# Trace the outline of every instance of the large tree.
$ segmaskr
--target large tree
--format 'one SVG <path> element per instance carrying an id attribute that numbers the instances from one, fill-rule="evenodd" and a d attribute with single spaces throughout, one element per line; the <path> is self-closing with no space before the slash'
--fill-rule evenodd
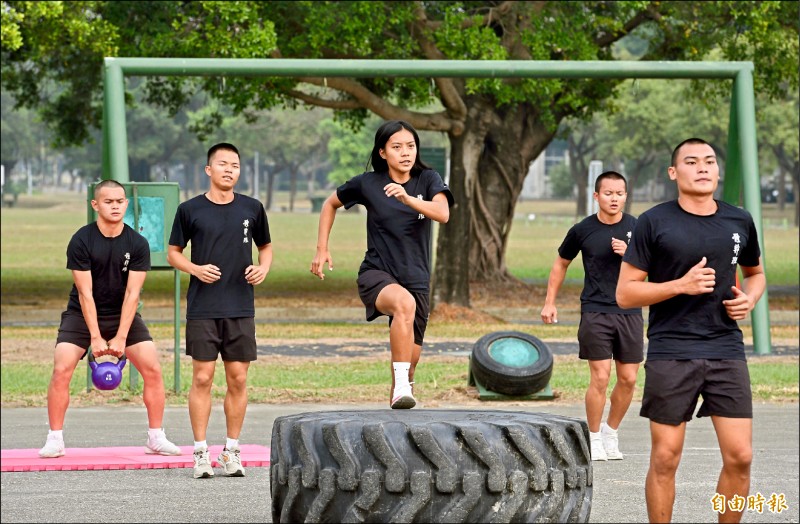
<path id="1" fill-rule="evenodd" d="M 794 195 L 795 214 L 794 221 L 795 226 L 800 225 L 800 130 L 798 124 L 800 117 L 800 99 L 796 94 L 788 98 L 771 104 L 764 104 L 764 110 L 758 113 L 758 138 L 762 157 L 768 151 L 771 155 L 773 160 L 772 164 L 778 169 L 779 173 L 777 183 L 779 194 L 778 204 L 783 205 L 785 198 L 786 176 L 790 179 Z"/>
<path id="2" fill-rule="evenodd" d="M 25 109 L 17 111 L 8 110 L 14 103 L 13 98 L 4 91 L 1 96 L 2 111 L 0 141 L 0 154 L 6 175 L 10 177 L 12 170 L 19 161 L 29 161 L 37 156 L 40 140 L 44 139 L 48 129 L 39 121 L 35 112 Z"/>
<path id="3" fill-rule="evenodd" d="M 116 2 L 61 2 L 61 16 L 44 16 L 34 2 L 3 2 L 3 87 L 14 90 L 22 104 L 40 105 L 65 140 L 86 138 L 79 130 L 99 123 L 101 56 L 128 56 L 265 58 L 543 60 L 611 60 L 614 45 L 631 34 L 642 41 L 641 60 L 700 60 L 713 48 L 721 48 L 723 60 L 754 60 L 756 90 L 773 95 L 797 88 L 798 36 L 798 4 L 794 2 L 681 2 L 664 1 L 592 2 L 501 1 L 431 2 Z M 174 109 L 185 103 L 198 87 L 240 111 L 307 104 L 334 109 L 339 117 L 357 126 L 370 112 L 386 119 L 406 119 L 419 129 L 445 132 L 450 140 L 451 168 L 450 183 L 457 202 L 448 225 L 440 230 L 434 281 L 434 300 L 469 306 L 469 280 L 500 281 L 510 278 L 505 263 L 505 252 L 514 210 L 529 163 L 539 155 L 554 136 L 561 120 L 570 117 L 588 118 L 613 98 L 615 80 L 518 79 L 324 78 L 310 75 L 297 79 L 212 78 L 196 79 L 168 78 L 151 80 L 151 99 Z M 51 103 L 41 86 L 50 81 L 66 82 L 65 96 Z M 421 111 L 432 99 L 438 99 L 443 110 Z M 6 31 L 7 21 L 18 31 Z M 38 18 L 27 16 L 37 9 Z"/>
<path id="4" fill-rule="evenodd" d="M 689 82 L 684 80 L 666 81 L 647 79 L 624 82 L 618 86 L 613 109 L 597 117 L 598 125 L 588 131 L 599 138 L 598 157 L 610 161 L 610 165 L 620 169 L 624 168 L 630 190 L 626 204 L 627 211 L 634 201 L 632 191 L 652 179 L 668 181 L 666 174 L 672 148 L 689 136 L 700 137 L 713 144 L 723 165 L 727 156 L 727 136 L 730 107 L 730 96 L 723 96 L 706 104 L 692 96 Z M 674 190 L 674 184 L 666 184 L 668 192 Z M 675 100 L 684 100 L 680 106 L 675 104 Z M 579 134 L 588 132 L 584 128 Z"/>

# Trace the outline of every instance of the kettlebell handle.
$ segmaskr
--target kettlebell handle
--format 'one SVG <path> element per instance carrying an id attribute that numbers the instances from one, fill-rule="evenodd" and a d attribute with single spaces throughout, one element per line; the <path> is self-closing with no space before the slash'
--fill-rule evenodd
<path id="1" fill-rule="evenodd" d="M 89 350 L 88 355 L 88 360 L 92 369 L 95 369 L 97 365 L 95 356 L 91 350 Z M 126 359 L 126 355 L 124 353 L 118 360 L 117 365 L 120 370 L 124 368 Z"/>

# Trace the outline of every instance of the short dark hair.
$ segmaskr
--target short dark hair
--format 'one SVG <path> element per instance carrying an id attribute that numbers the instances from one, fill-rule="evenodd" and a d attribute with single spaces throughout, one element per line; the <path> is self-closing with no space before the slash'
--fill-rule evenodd
<path id="1" fill-rule="evenodd" d="M 625 184 L 625 190 L 627 193 L 627 181 L 625 177 L 621 174 L 615 171 L 605 171 L 596 178 L 594 190 L 595 193 L 599 193 L 599 191 L 602 181 L 606 179 L 618 180 L 622 180 Z"/>
<path id="2" fill-rule="evenodd" d="M 699 138 L 693 137 L 685 140 L 676 146 L 672 153 L 670 166 L 674 167 L 677 162 L 677 156 L 678 152 L 684 145 L 689 144 L 703 144 L 708 145 L 714 149 L 708 142 L 704 140 Z"/>
<path id="3" fill-rule="evenodd" d="M 386 160 L 380 156 L 380 149 L 384 149 L 391 136 L 404 129 L 410 132 L 414 139 L 416 146 L 416 156 L 414 165 L 411 171 L 412 176 L 418 174 L 424 170 L 431 168 L 421 159 L 420 152 L 420 140 L 417 132 L 411 124 L 401 120 L 391 120 L 383 123 L 377 130 L 375 135 L 374 146 L 367 164 L 367 170 L 369 170 L 370 164 L 375 172 L 388 172 L 388 164 Z"/>
<path id="4" fill-rule="evenodd" d="M 215 153 L 219 150 L 227 150 L 236 153 L 239 158 L 242 158 L 237 148 L 233 144 L 223 142 L 214 145 L 208 150 L 207 157 L 207 165 L 210 165 L 211 159 Z"/>
<path id="5" fill-rule="evenodd" d="M 106 179 L 101 181 L 94 186 L 94 191 L 93 193 L 95 201 L 100 190 L 108 187 L 113 188 L 121 188 L 126 195 L 127 196 L 124 186 L 119 182 L 115 180 L 110 179 Z"/>

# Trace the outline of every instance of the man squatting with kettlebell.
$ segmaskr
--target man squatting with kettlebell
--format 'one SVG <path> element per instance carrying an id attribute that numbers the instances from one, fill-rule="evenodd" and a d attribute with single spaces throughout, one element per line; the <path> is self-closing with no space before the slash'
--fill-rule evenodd
<path id="1" fill-rule="evenodd" d="M 94 356 L 111 355 L 128 358 L 143 376 L 143 394 L 149 425 L 145 453 L 164 455 L 181 455 L 180 449 L 166 438 L 162 425 L 165 402 L 165 392 L 155 344 L 142 318 L 137 312 L 140 293 L 148 271 L 151 267 L 149 245 L 146 239 L 123 222 L 128 202 L 124 187 L 117 181 L 105 180 L 96 185 L 91 205 L 97 214 L 96 221 L 80 228 L 72 237 L 67 248 L 67 268 L 72 271 L 74 282 L 66 310 L 62 314 L 55 350 L 53 371 L 48 390 L 48 415 L 50 429 L 45 446 L 38 452 L 40 457 L 53 458 L 65 455 L 63 425 L 69 402 L 69 384 L 78 362 L 86 356 L 90 345 Z"/>

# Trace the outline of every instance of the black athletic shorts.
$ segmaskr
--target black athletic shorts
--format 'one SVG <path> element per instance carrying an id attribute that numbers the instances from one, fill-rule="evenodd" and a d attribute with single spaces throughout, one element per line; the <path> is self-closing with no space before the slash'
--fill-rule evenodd
<path id="1" fill-rule="evenodd" d="M 81 357 L 82 360 L 86 355 L 91 342 L 91 335 L 82 313 L 71 310 L 67 310 L 62 313 L 56 344 L 64 342 L 73 344 L 84 349 L 84 353 Z M 136 313 L 130 327 L 126 340 L 126 348 L 141 342 L 153 340 L 148 329 L 139 313 Z M 107 341 L 115 337 L 119 326 L 120 314 L 111 316 L 98 316 L 98 324 L 101 335 Z"/>
<path id="2" fill-rule="evenodd" d="M 378 270 L 366 270 L 358 275 L 357 280 L 359 295 L 366 308 L 366 320 L 371 321 L 383 315 L 375 306 L 378 295 L 385 287 L 391 284 L 401 285 L 396 279 L 386 272 Z M 414 298 L 416 305 L 415 317 L 413 325 L 414 333 L 414 343 L 422 346 L 429 316 L 429 293 L 407 290 Z M 391 325 L 393 318 L 389 315 L 389 325 Z"/>
<path id="3" fill-rule="evenodd" d="M 648 360 L 645 364 L 645 384 L 640 415 L 660 424 L 678 425 L 691 420 L 696 407 L 699 396 L 703 396 L 703 402 L 697 413 L 696 417 L 715 416 L 734 418 L 752 418 L 752 395 L 747 361 L 741 360 L 722 360 L 694 359 L 692 360 Z"/>
<path id="4" fill-rule="evenodd" d="M 241 318 L 203 319 L 186 319 L 186 354 L 196 360 L 203 361 L 216 361 L 220 354 L 223 361 L 233 361 L 248 362 L 257 360 L 257 347 L 255 333 L 255 322 L 253 317 L 245 317 Z"/>
<path id="5" fill-rule="evenodd" d="M 591 312 L 582 312 L 578 331 L 579 351 L 579 358 L 586 360 L 604 360 L 613 359 L 622 363 L 640 363 L 644 360 L 643 355 L 643 317 L 639 314 L 626 314 Z"/>

